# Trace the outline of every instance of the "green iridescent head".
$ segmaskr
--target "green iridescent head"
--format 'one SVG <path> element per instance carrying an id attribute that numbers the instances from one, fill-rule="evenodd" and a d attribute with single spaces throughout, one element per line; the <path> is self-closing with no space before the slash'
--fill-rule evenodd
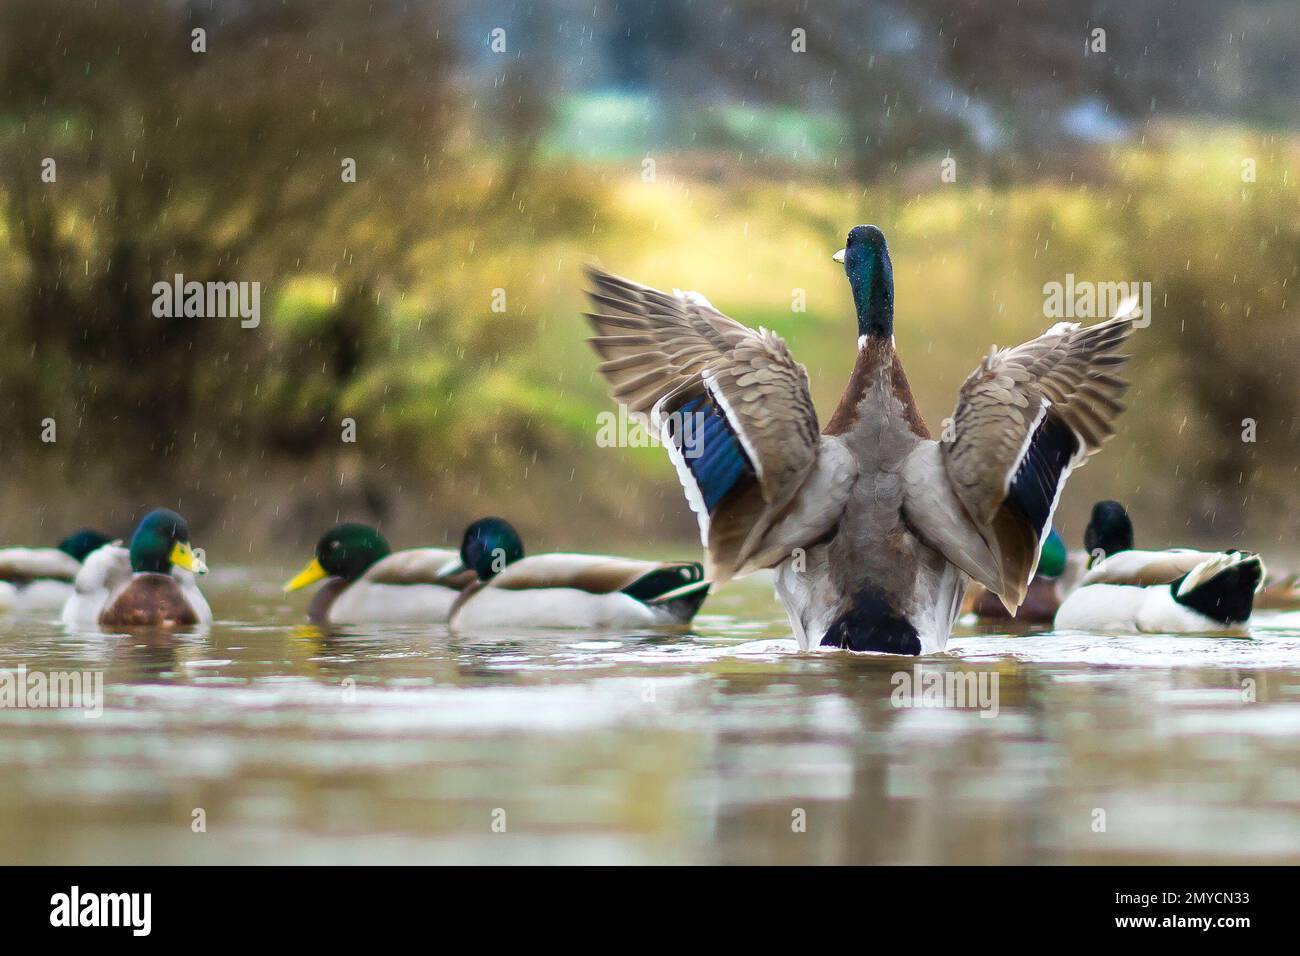
<path id="1" fill-rule="evenodd" d="M 886 240 L 881 230 L 873 225 L 858 225 L 849 231 L 845 247 L 833 257 L 836 261 L 842 262 L 851 287 L 859 325 L 859 335 L 889 338 L 893 333 L 894 309 L 894 285 L 891 261 Z"/>
<path id="2" fill-rule="evenodd" d="M 515 529 L 502 518 L 488 517 L 475 521 L 466 529 L 461 548 L 461 561 L 465 567 L 473 569 L 481 580 L 488 581 L 510 564 L 524 556 L 524 549 L 521 538 Z"/>
<path id="3" fill-rule="evenodd" d="M 83 528 L 66 537 L 58 543 L 57 548 L 80 562 L 85 560 L 88 555 L 112 540 L 107 536 L 92 529 Z"/>
<path id="4" fill-rule="evenodd" d="M 349 581 L 357 580 L 373 565 L 393 551 L 388 542 L 378 530 L 370 526 L 353 523 L 343 523 L 331 529 L 323 535 L 316 545 L 314 557 L 301 572 L 285 585 L 284 591 L 295 591 L 329 575 Z"/>
<path id="5" fill-rule="evenodd" d="M 156 509 L 143 518 L 132 537 L 129 548 L 132 570 L 138 573 L 169 573 L 174 565 L 196 573 L 204 573 L 208 569 L 202 558 L 195 554 L 191 546 L 188 525 L 180 515 L 167 509 Z"/>
<path id="6" fill-rule="evenodd" d="M 1042 547 L 1036 576 L 1051 579 L 1059 577 L 1065 571 L 1067 558 L 1067 551 L 1064 541 L 1055 529 L 1051 529 Z"/>

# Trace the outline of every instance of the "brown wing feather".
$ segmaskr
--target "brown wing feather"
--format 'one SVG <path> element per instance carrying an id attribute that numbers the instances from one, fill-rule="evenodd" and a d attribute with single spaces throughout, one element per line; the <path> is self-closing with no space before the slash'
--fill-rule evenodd
<path id="1" fill-rule="evenodd" d="M 458 558 L 458 552 L 450 549 L 430 548 L 415 548 L 395 552 L 377 562 L 367 570 L 363 578 L 369 582 L 381 584 L 436 584 L 459 590 L 476 577 L 471 569 L 450 577 L 442 577 L 439 572 L 449 562 Z"/>
<path id="2" fill-rule="evenodd" d="M 1187 549 L 1172 549 L 1164 551 L 1127 551 L 1116 554 L 1096 563 L 1086 574 L 1082 582 L 1088 585 L 1104 583 L 1145 586 L 1155 586 L 1171 583 L 1192 571 L 1208 559 L 1215 557 L 1214 553 Z"/>
<path id="3" fill-rule="evenodd" d="M 738 487 L 717 503 L 707 521 L 710 577 L 724 581 L 744 564 L 775 517 L 806 479 L 815 462 L 819 433 L 805 368 L 796 362 L 781 338 L 768 330 L 756 331 L 720 313 L 700 297 L 687 293 L 669 294 L 590 267 L 586 270 L 593 287 L 588 293 L 596 310 L 586 315 L 597 334 L 588 340 L 605 361 L 598 367 L 609 383 L 611 394 L 657 436 L 661 417 L 702 394 L 721 406 L 738 435 L 756 473 L 758 494 L 750 493 L 750 486 Z"/>
<path id="4" fill-rule="evenodd" d="M 492 587 L 510 590 L 524 590 L 548 588 L 572 588 L 594 594 L 607 594 L 622 590 L 647 574 L 660 569 L 692 568 L 698 576 L 699 565 L 658 562 L 600 555 L 555 553 L 525 558 L 509 565 L 489 582 Z"/>
<path id="5" fill-rule="evenodd" d="M 954 440 L 943 443 L 946 471 L 955 493 L 1001 561 L 1000 595 L 1012 608 L 1023 602 L 1027 586 L 1036 566 L 1044 530 L 1036 527 L 1022 512 L 1008 505 L 1008 494 L 1018 465 L 1040 425 L 1053 422 L 1068 426 L 1079 446 L 1069 467 L 1080 465 L 1114 434 L 1114 420 L 1124 408 L 1119 400 L 1128 385 L 1115 374 L 1128 358 L 1117 352 L 1132 330 L 1132 315 L 1127 313 L 1089 327 L 1063 323 L 1019 347 L 993 352 L 962 386 L 954 416 Z M 1058 479 L 1063 483 L 1069 468 Z"/>

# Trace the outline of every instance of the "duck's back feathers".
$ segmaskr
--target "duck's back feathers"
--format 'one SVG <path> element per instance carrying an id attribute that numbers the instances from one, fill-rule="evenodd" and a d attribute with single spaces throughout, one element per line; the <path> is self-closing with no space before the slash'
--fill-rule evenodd
<path id="1" fill-rule="evenodd" d="M 923 441 L 909 454 L 902 467 L 902 477 L 904 492 L 903 513 L 908 524 L 923 541 L 970 577 L 995 594 L 1000 592 L 1002 566 L 993 542 L 975 525 L 949 479 L 941 444 L 933 441 Z"/>
<path id="2" fill-rule="evenodd" d="M 1110 555 L 1095 563 L 1086 573 L 1080 583 L 1084 586 L 1095 584 L 1117 584 L 1139 586 L 1148 586 L 1168 584 L 1194 571 L 1203 564 L 1221 554 L 1189 549 L 1170 549 L 1159 551 L 1133 549 Z"/>
<path id="3" fill-rule="evenodd" d="M 508 590 L 525 590 L 567 588 L 598 595 L 622 592 L 643 602 L 650 602 L 686 585 L 703 580 L 703 570 L 697 562 L 663 563 L 600 555 L 553 553 L 524 558 L 512 563 L 491 579 L 490 587 Z"/>
<path id="4" fill-rule="evenodd" d="M 1132 330 L 1131 306 L 1124 306 L 1124 312 L 1110 320 L 1088 327 L 1062 322 L 1034 340 L 1012 349 L 993 351 L 963 385 L 953 419 L 952 439 L 941 443 L 946 473 L 954 492 L 996 558 L 996 580 L 984 582 L 1013 609 L 1022 602 L 1067 476 L 1113 434 L 1113 421 L 1124 408 L 1118 400 L 1128 385 L 1114 374 L 1127 359 L 1117 351 Z"/>
<path id="5" fill-rule="evenodd" d="M 40 579 L 73 582 L 82 566 L 75 558 L 56 548 L 30 548 L 12 547 L 0 549 L 0 580 L 21 584 Z"/>
<path id="6" fill-rule="evenodd" d="M 433 548 L 414 548 L 395 552 L 383 558 L 367 569 L 361 579 L 375 584 L 438 584 L 458 591 L 474 579 L 474 572 L 467 569 L 451 577 L 442 575 L 442 569 L 459 558 L 459 552 L 451 549 Z"/>
<path id="7" fill-rule="evenodd" d="M 599 368 L 609 382 L 612 396 L 666 445 L 697 519 L 709 558 L 709 577 L 722 581 L 742 570 L 757 550 L 765 533 L 810 475 L 818 458 L 819 432 L 805 369 L 793 359 L 782 338 L 766 330 L 755 331 L 720 313 L 698 293 L 667 293 L 588 267 L 594 311 L 587 316 L 597 334 L 588 341 L 605 360 Z"/>

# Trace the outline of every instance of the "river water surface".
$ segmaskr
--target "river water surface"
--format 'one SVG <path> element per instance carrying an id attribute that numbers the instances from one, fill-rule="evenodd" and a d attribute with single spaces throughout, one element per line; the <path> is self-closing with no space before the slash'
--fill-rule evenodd
<path id="1" fill-rule="evenodd" d="M 13 617 L 0 620 L 0 669 L 103 672 L 104 712 L 0 708 L 0 863 L 1013 863 L 1300 862 L 1300 613 L 1259 615 L 1250 639 L 986 632 L 960 627 L 946 654 L 922 660 L 841 653 L 798 654 L 767 580 L 735 581 L 710 599 L 690 634 L 553 632 L 453 636 L 443 627 L 357 627 L 328 632 L 300 623 L 305 602 L 280 595 L 281 570 L 226 569 L 204 581 L 219 622 L 206 634 L 71 635 L 54 623 Z M 990 696 L 958 706 L 927 706 L 919 688 L 947 673 L 972 676 Z"/>

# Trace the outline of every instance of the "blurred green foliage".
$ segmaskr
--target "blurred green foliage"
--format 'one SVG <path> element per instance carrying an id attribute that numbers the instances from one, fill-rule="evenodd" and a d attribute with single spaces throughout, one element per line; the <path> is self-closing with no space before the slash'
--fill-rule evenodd
<path id="1" fill-rule="evenodd" d="M 1151 281 L 1156 296 L 1152 325 L 1133 339 L 1135 387 L 1119 439 L 1072 481 L 1061 519 L 1073 545 L 1091 499 L 1113 495 L 1135 503 L 1140 527 L 1188 543 L 1254 534 L 1285 543 L 1297 532 L 1296 280 L 1300 261 L 1296 137 L 1187 121 L 1150 127 L 1130 144 L 1077 150 L 1056 164 L 959 162 L 957 183 L 939 181 L 940 151 L 894 153 L 889 175 L 870 181 L 833 159 L 845 123 L 818 109 L 745 103 L 699 111 L 673 134 L 687 145 L 657 153 L 654 182 L 645 181 L 637 143 L 667 121 L 627 94 L 550 97 L 552 62 L 533 50 L 509 57 L 472 93 L 453 37 L 464 13 L 459 7 L 287 3 L 232 9 L 169 4 L 14 0 L 0 8 L 0 244 L 0 451 L 11 465 L 0 503 L 9 537 L 80 523 L 126 524 L 138 509 L 165 502 L 250 547 L 312 538 L 337 517 L 384 520 L 400 544 L 451 538 L 475 514 L 505 512 L 550 546 L 693 537 L 693 524 L 662 451 L 596 447 L 597 414 L 610 408 L 584 344 L 580 266 L 587 258 L 654 285 L 697 289 L 738 320 L 779 330 L 809 369 L 820 410 L 828 415 L 853 362 L 855 333 L 844 275 L 828 258 L 854 222 L 877 222 L 890 238 L 896 268 L 899 348 L 931 426 L 949 414 L 958 385 L 992 343 L 1011 345 L 1044 329 L 1043 284 L 1065 278 Z M 262 282 L 262 323 L 153 317 L 151 286 L 178 272 L 188 279 Z M 208 29 L 208 54 L 190 52 L 191 29 Z M 43 418 L 58 421 L 57 445 L 40 443 Z M 57 183 L 40 181 L 43 158 L 57 159 Z M 342 420 L 356 421 L 357 443 L 341 442 Z M 340 178 L 344 158 L 357 160 L 357 183 Z M 1241 441 L 1245 418 L 1258 421 L 1258 441 Z M 1257 181 L 1242 182 L 1245 158 L 1257 161 Z"/>

